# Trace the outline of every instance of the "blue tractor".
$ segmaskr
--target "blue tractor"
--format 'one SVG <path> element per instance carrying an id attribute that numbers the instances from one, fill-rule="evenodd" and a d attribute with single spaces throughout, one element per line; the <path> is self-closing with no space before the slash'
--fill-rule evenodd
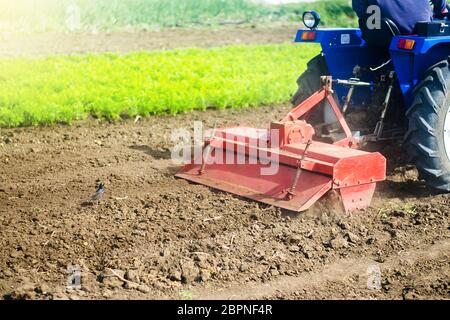
<path id="1" fill-rule="evenodd" d="M 334 94 L 354 134 L 360 136 L 367 142 L 373 142 L 391 140 L 401 140 L 409 155 L 412 164 L 416 165 L 421 176 L 432 188 L 446 192 L 450 191 L 450 33 L 449 21 L 419 22 L 413 35 L 401 35 L 395 23 L 388 19 L 382 19 L 381 28 L 371 29 L 365 23 L 360 21 L 360 28 L 350 29 L 318 29 L 320 15 L 312 10 L 303 14 L 303 21 L 307 29 L 298 30 L 295 42 L 304 43 L 320 43 L 322 52 L 308 63 L 307 69 L 298 80 L 299 89 L 292 99 L 293 105 L 298 105 L 313 93 L 320 89 L 322 76 L 332 76 L 334 83 Z M 321 113 L 310 115 L 310 120 L 320 132 L 324 140 L 333 136 L 333 121 L 329 106 L 323 104 Z"/>
<path id="2" fill-rule="evenodd" d="M 273 121 L 267 130 L 240 126 L 215 129 L 205 141 L 203 153 L 184 166 L 175 176 L 197 183 L 291 211 L 300 212 L 308 210 L 327 194 L 338 195 L 346 213 L 368 208 L 378 183 L 386 179 L 386 158 L 379 153 L 357 150 L 369 144 L 387 141 L 396 147 L 399 141 L 404 145 L 421 176 L 431 187 L 444 192 L 450 192 L 450 28 L 446 21 L 437 21 L 417 23 L 415 35 L 403 36 L 394 22 L 380 17 L 375 29 L 360 20 L 360 29 L 317 29 L 321 18 L 317 12 L 309 11 L 302 16 L 307 29 L 297 31 L 296 42 L 321 44 L 322 52 L 308 63 L 307 71 L 298 78 L 299 89 L 293 97 L 294 108 L 281 121 Z"/>

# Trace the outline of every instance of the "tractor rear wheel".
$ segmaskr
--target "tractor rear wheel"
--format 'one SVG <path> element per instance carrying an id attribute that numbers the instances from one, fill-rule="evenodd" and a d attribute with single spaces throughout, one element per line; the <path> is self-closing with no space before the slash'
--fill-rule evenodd
<path id="1" fill-rule="evenodd" d="M 449 60 L 444 60 L 430 68 L 426 73 L 423 81 L 415 88 L 414 93 L 415 97 L 413 105 L 407 112 L 407 116 L 409 120 L 409 128 L 406 138 L 406 148 L 421 176 L 429 186 L 438 190 L 446 192 L 450 192 L 450 67 Z"/>
<path id="2" fill-rule="evenodd" d="M 292 99 L 292 104 L 296 106 L 316 92 L 320 89 L 320 77 L 323 76 L 328 75 L 328 68 L 324 56 L 321 54 L 319 54 L 307 63 L 307 70 L 297 79 L 298 89 Z"/>
<path id="3" fill-rule="evenodd" d="M 325 59 L 323 54 L 319 54 L 308 62 L 307 69 L 297 80 L 298 88 L 297 92 L 293 96 L 291 102 L 295 107 L 315 93 L 321 88 L 321 77 L 330 75 Z M 324 102 L 322 105 L 305 115 L 305 118 L 310 124 L 315 125 L 326 123 L 330 124 L 336 122 L 335 117 L 329 102 Z M 338 101 L 336 94 L 335 96 L 335 101 Z"/>

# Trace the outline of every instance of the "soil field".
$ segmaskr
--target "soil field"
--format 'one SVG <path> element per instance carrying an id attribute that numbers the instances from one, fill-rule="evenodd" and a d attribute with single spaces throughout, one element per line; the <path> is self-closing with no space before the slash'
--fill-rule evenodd
<path id="1" fill-rule="evenodd" d="M 0 156 L 0 294 L 6 298 L 71 299 L 130 299 L 156 299 L 177 298 L 182 299 L 285 298 L 422 299 L 449 299 L 450 263 L 449 195 L 433 195 L 417 178 L 415 170 L 406 166 L 391 166 L 389 180 L 380 185 L 372 209 L 346 216 L 321 204 L 308 212 L 300 214 L 288 214 L 280 210 L 173 178 L 178 168 L 170 160 L 171 132 L 179 127 L 192 128 L 194 121 L 203 121 L 210 128 L 217 119 L 221 126 L 239 124 L 266 126 L 271 119 L 279 119 L 289 108 L 288 104 L 255 109 L 200 112 L 174 117 L 155 117 L 135 122 L 131 120 L 118 123 L 98 123 L 94 120 L 70 127 L 36 128 L 2 130 Z M 79 265 L 82 271 L 82 289 L 73 291 L 65 289 L 70 265 Z M 100 205 L 83 206 L 100 180 L 106 182 L 107 192 Z M 370 270 L 379 270 L 381 286 L 368 288 L 367 284 L 373 275 Z M 384 152 L 393 153 L 392 149 L 385 147 Z"/>
<path id="2" fill-rule="evenodd" d="M 0 57 L 27 56 L 43 56 L 57 54 L 73 54 L 115 52 L 130 52 L 144 50 L 167 50 L 179 48 L 195 47 L 206 48 L 237 44 L 275 44 L 289 42 L 294 39 L 297 29 L 301 27 L 301 23 L 290 23 L 276 24 L 272 23 L 268 25 L 235 25 L 212 28 L 202 28 L 190 29 L 176 28 L 135 32 L 91 33 L 67 34 L 58 33 L 26 34 L 18 34 L 0 33 Z"/>
<path id="3" fill-rule="evenodd" d="M 293 214 L 173 178 L 179 168 L 170 160 L 171 134 L 177 128 L 192 128 L 195 121 L 203 121 L 210 129 L 217 119 L 219 126 L 246 125 L 266 127 L 271 120 L 280 119 L 290 108 L 289 104 L 254 109 L 196 112 L 175 117 L 168 116 L 108 123 L 92 120 L 68 126 L 0 130 L 0 297 L 8 299 L 359 299 L 450 299 L 450 196 L 434 194 L 419 181 L 415 169 L 405 165 L 401 149 L 387 145 L 378 148 L 390 158 L 388 180 L 379 185 L 372 207 L 365 211 L 347 215 L 331 208 L 325 200 L 303 214 Z M 124 51 L 192 46 L 217 46 L 240 41 L 244 43 L 288 42 L 296 31 L 294 27 L 265 32 L 263 27 L 230 27 L 228 31 L 172 30 L 157 36 L 151 32 L 127 35 L 69 36 L 57 42 L 5 40 L 0 47 L 0 55 L 39 55 L 107 51 Z M 103 200 L 98 205 L 86 206 L 85 202 L 93 193 L 99 180 L 105 182 L 107 190 Z M 80 266 L 81 288 L 77 290 L 66 289 L 72 266 Z"/>

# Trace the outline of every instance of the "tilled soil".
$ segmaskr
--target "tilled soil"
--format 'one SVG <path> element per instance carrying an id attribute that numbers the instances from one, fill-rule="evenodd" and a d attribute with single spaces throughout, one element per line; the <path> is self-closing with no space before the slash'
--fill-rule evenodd
<path id="1" fill-rule="evenodd" d="M 31 34 L 14 34 L 0 33 L 0 57 L 28 56 L 42 56 L 58 54 L 75 54 L 113 52 L 122 53 L 145 50 L 166 50 L 191 47 L 207 48 L 228 45 L 261 44 L 275 44 L 288 42 L 294 39 L 297 29 L 301 27 L 300 23 L 271 23 L 266 25 L 261 24 L 255 25 L 234 25 L 211 28 L 198 28 L 190 29 L 176 28 L 156 30 L 124 31 L 107 33 L 103 32 L 87 33 L 53 33 Z"/>
<path id="2" fill-rule="evenodd" d="M 254 299 L 258 298 L 275 299 L 325 299 L 449 299 L 450 263 L 449 195 L 435 195 L 419 181 L 414 168 L 406 166 L 396 157 L 390 164 L 388 181 L 380 184 L 372 208 L 353 214 L 343 214 L 322 202 L 306 213 L 294 214 L 173 178 L 178 166 L 171 162 L 171 132 L 181 127 L 191 129 L 195 121 L 203 121 L 209 129 L 217 119 L 220 126 L 245 124 L 266 127 L 270 120 L 278 119 L 289 110 L 288 104 L 253 109 L 198 112 L 174 117 L 166 116 L 109 123 L 92 120 L 71 126 L 8 129 L 0 131 L 0 295 L 5 298 L 54 299 Z M 80 265 L 82 277 L 81 290 L 67 290 L 68 267 Z M 99 180 L 106 183 L 107 192 L 100 204 L 86 205 L 85 201 L 92 195 Z M 379 147 L 387 154 L 403 154 L 397 147 Z M 369 285 L 374 276 L 381 279 L 375 286 Z"/>

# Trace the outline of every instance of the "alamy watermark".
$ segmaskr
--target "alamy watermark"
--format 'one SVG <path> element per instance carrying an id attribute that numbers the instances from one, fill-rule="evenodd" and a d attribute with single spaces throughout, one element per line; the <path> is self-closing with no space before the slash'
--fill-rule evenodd
<path id="1" fill-rule="evenodd" d="M 69 30 L 73 32 L 78 30 L 81 29 L 81 10 L 79 6 L 75 4 L 74 4 L 67 6 L 66 13 L 66 25 Z"/>
<path id="2" fill-rule="evenodd" d="M 72 290 L 79 290 L 83 287 L 81 282 L 82 278 L 82 271 L 79 265 L 69 265 L 67 269 L 68 276 L 66 286 L 67 289 Z"/>
<path id="3" fill-rule="evenodd" d="M 367 28 L 370 30 L 377 30 L 381 29 L 381 8 L 376 5 L 372 5 L 368 7 L 366 12 L 368 16 L 366 23 Z"/>
<path id="4" fill-rule="evenodd" d="M 367 288 L 370 290 L 378 291 L 382 289 L 382 275 L 381 270 L 379 265 L 372 265 L 368 267 L 367 272 L 368 277 L 367 282 Z"/>
<path id="5" fill-rule="evenodd" d="M 171 152 L 171 157 L 173 162 L 178 165 L 182 164 L 211 165 L 220 165 L 224 164 L 231 165 L 261 165 L 260 174 L 264 176 L 276 175 L 279 171 L 279 156 L 277 152 L 270 151 L 277 149 L 279 144 L 279 134 L 278 130 L 272 130 L 268 131 L 255 129 L 249 129 L 225 130 L 219 132 L 220 137 L 218 138 L 214 130 L 204 131 L 204 126 L 202 122 L 195 122 L 193 132 L 183 127 L 172 132 L 171 139 L 174 146 Z M 212 148 L 205 148 L 205 138 L 207 143 L 213 143 L 215 139 L 220 147 Z M 240 134 L 239 130 L 247 130 L 244 135 Z"/>

